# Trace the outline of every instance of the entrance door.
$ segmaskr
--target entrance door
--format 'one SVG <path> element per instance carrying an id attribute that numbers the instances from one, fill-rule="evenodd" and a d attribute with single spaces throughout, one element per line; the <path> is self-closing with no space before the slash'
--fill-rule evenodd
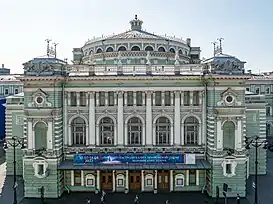
<path id="1" fill-rule="evenodd" d="M 138 191 L 138 193 L 141 189 L 141 172 L 137 171 L 132 171 L 134 172 L 130 172 L 129 175 L 129 187 L 130 191 Z"/>
<path id="2" fill-rule="evenodd" d="M 101 185 L 101 189 L 105 191 L 112 191 L 113 187 L 113 176 L 111 171 L 101 171 L 100 174 L 101 172 L 100 181 Z"/>
<path id="3" fill-rule="evenodd" d="M 158 190 L 161 191 L 169 191 L 169 179 L 170 181 L 169 172 L 167 171 L 158 171 L 157 175 L 158 175 L 157 181 L 158 183 Z"/>

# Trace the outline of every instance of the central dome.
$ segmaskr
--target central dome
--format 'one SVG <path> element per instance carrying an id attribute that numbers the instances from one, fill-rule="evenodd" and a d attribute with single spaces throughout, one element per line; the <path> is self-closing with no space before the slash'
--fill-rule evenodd
<path id="1" fill-rule="evenodd" d="M 191 47 L 191 39 L 187 38 L 186 41 L 181 38 L 177 38 L 168 36 L 162 36 L 144 31 L 142 27 L 144 21 L 140 20 L 136 14 L 134 19 L 130 21 L 130 30 L 119 34 L 108 36 L 104 36 L 90 40 L 88 40 L 82 48 L 74 48 L 73 52 L 74 56 L 74 63 L 93 64 L 99 64 L 103 65 L 112 64 L 147 64 L 147 63 L 164 65 L 173 64 L 184 64 L 191 63 L 191 57 L 190 52 L 194 50 L 195 59 L 199 59 L 200 49 L 199 47 Z"/>

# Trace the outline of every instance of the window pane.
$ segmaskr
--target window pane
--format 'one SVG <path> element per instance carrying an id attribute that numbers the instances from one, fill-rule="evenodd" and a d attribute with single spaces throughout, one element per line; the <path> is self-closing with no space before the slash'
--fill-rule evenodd
<path id="1" fill-rule="evenodd" d="M 189 91 L 185 91 L 184 94 L 184 106 L 189 106 L 190 104 L 190 92 Z"/>
<path id="2" fill-rule="evenodd" d="M 155 94 L 155 106 L 161 106 L 162 102 L 162 98 L 161 91 L 156 91 Z"/>
<path id="3" fill-rule="evenodd" d="M 108 105 L 110 106 L 114 106 L 114 92 L 112 91 L 110 92 L 108 92 Z"/>

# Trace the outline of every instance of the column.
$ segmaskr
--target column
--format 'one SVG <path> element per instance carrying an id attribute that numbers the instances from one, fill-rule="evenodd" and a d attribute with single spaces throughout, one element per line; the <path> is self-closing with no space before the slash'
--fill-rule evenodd
<path id="1" fill-rule="evenodd" d="M 145 178 L 144 177 L 144 170 L 141 170 L 141 191 L 144 191 Z"/>
<path id="2" fill-rule="evenodd" d="M 173 190 L 173 170 L 170 170 L 170 192 L 174 191 Z"/>
<path id="3" fill-rule="evenodd" d="M 116 94 L 118 94 L 118 113 L 117 132 L 118 130 L 117 141 L 118 139 L 117 143 L 119 146 L 123 146 L 124 144 L 124 125 L 123 108 L 123 92 L 120 91 Z"/>
<path id="4" fill-rule="evenodd" d="M 80 92 L 76 92 L 77 102 L 77 106 L 80 106 Z"/>
<path id="5" fill-rule="evenodd" d="M 161 100 L 162 98 L 161 105 L 164 106 L 165 106 L 165 91 L 162 91 L 161 94 Z"/>
<path id="6" fill-rule="evenodd" d="M 68 145 L 68 134 L 67 127 L 68 129 L 67 124 L 68 123 L 67 116 L 67 107 L 68 99 L 68 95 L 67 91 L 64 95 L 64 102 L 63 106 L 64 106 L 63 118 L 64 122 L 63 120 L 64 130 L 63 136 L 64 140 L 64 145 Z"/>
<path id="7" fill-rule="evenodd" d="M 112 171 L 112 176 L 113 182 L 112 183 L 113 187 L 112 188 L 113 190 L 111 191 L 115 192 L 116 188 L 116 182 L 115 178 L 116 180 L 115 175 L 115 170 Z"/>
<path id="8" fill-rule="evenodd" d="M 184 92 L 182 91 L 180 95 L 181 102 L 180 105 L 183 106 L 184 104 Z"/>
<path id="9" fill-rule="evenodd" d="M 71 186 L 74 186 L 74 170 L 71 170 Z"/>
<path id="10" fill-rule="evenodd" d="M 108 92 L 106 90 L 105 95 L 105 106 L 108 106 Z"/>
<path id="11" fill-rule="evenodd" d="M 175 113 L 174 128 L 175 128 L 174 133 L 174 144 L 176 145 L 180 145 L 181 139 L 180 141 L 181 135 L 181 131 L 180 133 L 181 128 L 181 124 L 180 111 L 180 95 L 179 91 L 176 91 L 175 94 Z"/>
<path id="12" fill-rule="evenodd" d="M 156 95 L 154 91 L 153 93 L 151 93 L 152 102 L 152 106 L 155 106 L 155 97 L 156 99 L 155 95 Z"/>
<path id="13" fill-rule="evenodd" d="M 86 99 L 86 106 L 88 106 L 89 102 L 88 104 L 89 100 L 89 92 L 87 92 L 85 93 Z"/>
<path id="14" fill-rule="evenodd" d="M 96 94 L 96 106 L 99 106 L 100 105 L 99 100 L 99 92 L 94 93 Z"/>
<path id="15" fill-rule="evenodd" d="M 152 94 L 149 90 L 146 94 L 146 145 L 150 146 L 154 143 L 152 143 L 153 133 L 152 129 L 153 125 L 152 118 L 152 100 L 151 96 Z"/>
<path id="16" fill-rule="evenodd" d="M 173 106 L 174 102 L 174 94 L 175 93 L 171 92 L 171 106 Z"/>
<path id="17" fill-rule="evenodd" d="M 235 134 L 235 149 L 238 150 L 236 149 L 241 149 L 242 147 L 242 122 L 241 118 L 237 118 L 237 130 L 234 131 L 236 131 Z"/>
<path id="18" fill-rule="evenodd" d="M 32 121 L 28 121 L 28 125 L 27 134 L 28 135 L 27 139 L 28 145 L 28 149 L 34 149 L 34 137 L 33 132 Z"/>
<path id="19" fill-rule="evenodd" d="M 199 183 L 199 170 L 196 170 L 196 184 L 198 187 Z"/>
<path id="20" fill-rule="evenodd" d="M 206 96 L 204 91 L 202 91 L 201 97 L 203 98 L 202 103 L 203 101 L 202 106 L 202 122 L 201 120 L 202 124 L 202 134 L 201 139 L 202 137 L 202 143 L 205 144 L 206 144 L 206 139 L 207 137 L 206 128 L 207 130 L 206 125 L 206 120 L 207 122 L 206 113 L 207 108 L 206 105 Z"/>
<path id="21" fill-rule="evenodd" d="M 136 99 L 137 95 L 135 90 L 133 93 L 133 104 L 135 107 L 137 103 Z"/>
<path id="22" fill-rule="evenodd" d="M 126 188 L 129 192 L 129 172 L 130 171 L 126 170 L 126 174 L 125 181 L 126 179 L 125 184 L 125 190 Z"/>
<path id="23" fill-rule="evenodd" d="M 223 148 L 223 138 L 222 123 L 221 118 L 218 117 L 217 120 L 217 150 L 222 150 Z"/>
<path id="24" fill-rule="evenodd" d="M 71 130 L 71 126 L 69 123 L 68 128 L 68 145 L 71 146 L 72 144 L 72 135 Z"/>
<path id="25" fill-rule="evenodd" d="M 157 189 L 157 183 L 158 185 L 157 180 L 157 170 L 155 170 L 154 181 L 154 189 Z M 162 178 L 162 180 L 163 180 L 163 179 Z"/>
<path id="26" fill-rule="evenodd" d="M 85 171 L 81 170 L 81 186 L 84 186 L 84 172 Z"/>
<path id="27" fill-rule="evenodd" d="M 124 106 L 127 106 L 127 92 L 125 92 L 124 95 Z"/>
<path id="28" fill-rule="evenodd" d="M 52 121 L 48 121 L 48 125 L 47 136 L 47 149 L 53 149 L 53 132 L 52 128 L 53 129 L 52 125 Z"/>
<path id="29" fill-rule="evenodd" d="M 142 106 L 145 106 L 146 102 L 145 104 L 145 92 L 142 92 Z"/>
<path id="30" fill-rule="evenodd" d="M 87 144 L 94 146 L 95 146 L 96 142 L 96 129 L 95 112 L 95 94 L 94 92 L 90 92 L 89 95 L 89 137 L 88 135 L 89 139 L 89 143 Z"/>
<path id="31" fill-rule="evenodd" d="M 189 183 L 189 178 L 190 178 L 189 174 L 189 170 L 186 170 L 186 184 L 188 187 Z"/>
<path id="32" fill-rule="evenodd" d="M 190 91 L 190 106 L 193 106 L 193 91 Z"/>
<path id="33" fill-rule="evenodd" d="M 71 104 L 71 92 L 67 92 L 67 105 L 70 106 Z"/>
<path id="34" fill-rule="evenodd" d="M 101 171 L 97 170 L 96 175 L 96 188 L 99 192 L 100 190 L 100 172 Z"/>

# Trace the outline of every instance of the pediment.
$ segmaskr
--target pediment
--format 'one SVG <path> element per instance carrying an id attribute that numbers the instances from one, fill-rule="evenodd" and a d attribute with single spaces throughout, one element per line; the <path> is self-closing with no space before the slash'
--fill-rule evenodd
<path id="1" fill-rule="evenodd" d="M 221 96 L 222 97 L 229 95 L 231 95 L 237 97 L 238 95 L 236 92 L 229 87 L 229 88 L 222 93 Z"/>
<path id="2" fill-rule="evenodd" d="M 52 103 L 48 101 L 48 94 L 41 89 L 39 89 L 32 94 L 32 99 L 31 103 L 28 104 L 29 107 L 46 108 L 52 107 Z"/>

